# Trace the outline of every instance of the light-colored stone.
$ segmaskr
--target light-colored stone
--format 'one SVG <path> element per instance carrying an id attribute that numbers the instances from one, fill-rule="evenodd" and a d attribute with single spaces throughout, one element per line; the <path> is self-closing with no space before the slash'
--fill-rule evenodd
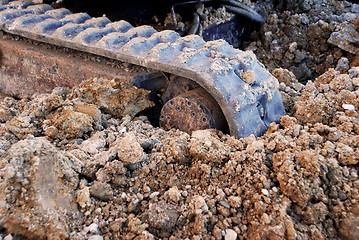
<path id="1" fill-rule="evenodd" d="M 174 202 L 178 202 L 180 200 L 181 194 L 177 187 L 176 186 L 171 188 L 167 191 L 167 192 L 169 199 Z"/>
<path id="2" fill-rule="evenodd" d="M 96 121 L 101 121 L 101 112 L 95 105 L 86 103 L 80 101 L 76 101 L 76 98 L 73 102 L 73 106 L 75 111 L 80 112 L 86 114 L 90 116 Z"/>
<path id="3" fill-rule="evenodd" d="M 143 150 L 141 146 L 131 134 L 127 133 L 125 133 L 124 137 L 119 141 L 118 152 L 118 158 L 122 161 L 124 165 L 134 165 L 144 160 L 146 155 Z"/>
<path id="4" fill-rule="evenodd" d="M 84 188 L 78 191 L 77 194 L 77 198 L 76 200 L 80 207 L 83 208 L 90 205 L 91 203 L 89 187 L 84 187 Z"/>
<path id="5" fill-rule="evenodd" d="M 240 207 L 241 202 L 241 198 L 237 196 L 230 196 L 228 199 L 228 201 L 229 205 L 233 208 L 237 208 Z"/>
<path id="6" fill-rule="evenodd" d="M 292 84 L 298 82 L 298 81 L 295 76 L 292 72 L 286 69 L 281 68 L 277 68 L 273 70 L 272 73 L 278 80 L 279 83 L 283 83 L 287 86 L 292 86 Z"/>
<path id="7" fill-rule="evenodd" d="M 106 143 L 106 136 L 104 132 L 98 132 L 95 134 L 90 138 L 82 142 L 80 149 L 90 154 L 97 154 L 100 149 L 105 147 Z"/>
<path id="8" fill-rule="evenodd" d="M 103 240 L 103 237 L 99 235 L 94 235 L 92 236 L 91 236 L 87 239 L 90 240 Z"/>
<path id="9" fill-rule="evenodd" d="M 3 240 L 12 240 L 13 238 L 11 234 L 9 234 L 5 236 Z"/>
<path id="10" fill-rule="evenodd" d="M 237 234 L 234 230 L 230 229 L 227 229 L 225 235 L 225 240 L 236 240 L 237 238 Z"/>
<path id="11" fill-rule="evenodd" d="M 0 106 L 0 123 L 6 122 L 7 121 L 11 119 L 12 118 L 12 114 L 10 110 L 6 107 L 4 106 Z"/>
<path id="12" fill-rule="evenodd" d="M 83 233 L 85 234 L 89 233 L 89 232 L 94 234 L 98 233 L 99 229 L 98 228 L 98 224 L 94 223 L 91 224 L 83 229 Z"/>
<path id="13" fill-rule="evenodd" d="M 74 194 L 79 182 L 78 173 L 81 168 L 81 163 L 75 158 L 70 158 L 58 150 L 45 138 L 29 138 L 12 145 L 3 161 L 9 162 L 0 172 L 1 183 L 0 192 L 0 213 L 3 214 L 4 227 L 10 232 L 26 236 L 30 238 L 38 239 L 43 238 L 59 239 L 68 237 L 68 224 L 80 216 L 77 207 Z M 71 211 L 71 217 L 64 214 Z"/>
<path id="14" fill-rule="evenodd" d="M 189 143 L 189 152 L 192 156 L 192 157 L 196 159 L 200 159 L 204 162 L 214 162 L 221 163 L 224 159 L 228 158 L 228 155 L 230 151 L 230 147 L 224 144 L 220 141 L 218 136 L 215 130 L 211 129 L 212 130 L 199 130 L 192 132 L 191 139 Z"/>

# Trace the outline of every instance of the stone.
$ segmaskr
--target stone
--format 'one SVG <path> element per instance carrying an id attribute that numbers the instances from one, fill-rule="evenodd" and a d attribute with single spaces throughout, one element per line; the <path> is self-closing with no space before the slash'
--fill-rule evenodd
<path id="1" fill-rule="evenodd" d="M 72 100 L 73 104 L 74 111 L 86 114 L 92 117 L 96 124 L 97 128 L 101 129 L 102 121 L 102 115 L 100 110 L 97 106 L 93 104 L 85 103 L 77 99 Z"/>
<path id="2" fill-rule="evenodd" d="M 110 185 L 110 184 L 105 183 L 96 181 L 91 187 L 90 190 L 90 194 L 95 197 L 103 201 L 107 201 L 111 199 L 113 196 L 113 191 Z"/>
<path id="3" fill-rule="evenodd" d="M 33 123 L 33 119 L 31 117 L 23 115 L 19 115 L 11 119 L 5 123 L 5 125 L 8 131 L 14 134 L 17 138 L 21 139 L 25 139 L 28 135 L 36 135 L 37 131 Z"/>
<path id="4" fill-rule="evenodd" d="M 25 140 L 20 141 L 12 145 L 5 158 L 0 161 L 9 163 L 0 170 L 1 185 L 0 198 L 0 213 L 2 214 L 5 228 L 10 232 L 36 239 L 46 238 L 57 239 L 65 239 L 68 235 L 69 225 L 74 224 L 75 220 L 80 221 L 80 214 L 77 208 L 74 192 L 78 185 L 79 181 L 78 175 L 81 168 L 82 163 L 75 158 L 68 157 L 62 152 L 58 150 L 44 137 L 37 138 L 33 137 Z M 67 216 L 66 213 L 72 213 Z"/>
<path id="5" fill-rule="evenodd" d="M 346 72 L 348 71 L 350 67 L 349 66 L 349 62 L 348 58 L 342 57 L 338 60 L 338 61 L 337 65 L 335 69 L 337 71 L 341 71 Z"/>
<path id="6" fill-rule="evenodd" d="M 103 237 L 99 235 L 93 235 L 89 237 L 88 240 L 103 240 Z"/>
<path id="7" fill-rule="evenodd" d="M 297 45 L 299 45 L 295 42 L 291 42 L 293 43 L 289 44 L 289 51 L 293 53 L 297 48 Z"/>
<path id="8" fill-rule="evenodd" d="M 212 130 L 199 130 L 192 132 L 191 138 L 189 144 L 189 152 L 191 156 L 195 159 L 201 159 L 205 163 L 209 162 L 213 162 L 220 163 L 225 160 L 229 157 L 228 155 L 230 151 L 230 147 L 226 146 L 223 142 L 221 142 L 218 136 L 215 131 L 216 130 L 210 129 Z"/>
<path id="9" fill-rule="evenodd" d="M 352 67 L 348 72 L 351 78 L 357 78 L 359 75 L 359 67 Z"/>
<path id="10" fill-rule="evenodd" d="M 149 99 L 149 91 L 134 87 L 130 81 L 119 79 L 108 80 L 103 78 L 95 78 L 89 80 L 83 81 L 78 87 L 73 89 L 69 96 L 69 99 L 73 99 L 77 98 L 84 102 L 95 105 L 101 109 L 106 113 L 111 115 L 117 118 L 121 118 L 127 115 L 132 117 L 141 111 L 153 105 L 153 104 Z"/>
<path id="11" fill-rule="evenodd" d="M 342 104 L 342 107 L 346 110 L 356 111 L 355 110 L 355 106 L 354 106 L 351 104 Z"/>
<path id="12" fill-rule="evenodd" d="M 343 22 L 345 23 L 340 24 L 340 30 L 332 33 L 328 41 L 330 43 L 337 46 L 342 49 L 352 54 L 359 54 L 359 48 L 357 47 L 359 42 L 359 33 L 353 24 L 347 22 Z"/>
<path id="13" fill-rule="evenodd" d="M 267 189 L 262 189 L 261 191 L 265 196 L 269 195 L 269 193 Z"/>
<path id="14" fill-rule="evenodd" d="M 205 200 L 202 196 L 198 195 L 197 195 L 192 198 L 193 206 L 194 213 L 199 214 L 204 213 L 202 212 L 207 212 L 209 208 Z"/>
<path id="15" fill-rule="evenodd" d="M 47 122 L 44 121 L 43 127 L 45 135 L 51 138 L 65 139 L 78 138 L 82 137 L 85 134 L 93 131 L 94 121 L 92 117 L 86 114 L 79 112 L 77 112 L 69 108 L 66 108 L 62 110 L 54 113 L 47 116 Z"/>
<path id="16" fill-rule="evenodd" d="M 178 131 L 173 133 L 174 136 L 165 140 L 163 143 L 164 152 L 165 152 L 167 158 L 167 162 L 178 162 L 183 164 L 188 162 L 190 161 L 188 145 L 189 138 L 190 138 L 188 134 L 183 132 Z"/>
<path id="17" fill-rule="evenodd" d="M 345 21 L 349 22 L 353 20 L 357 17 L 357 15 L 353 13 L 345 13 L 343 17 Z"/>
<path id="18" fill-rule="evenodd" d="M 171 233 L 177 222 L 177 220 L 179 216 L 179 214 L 174 206 L 163 202 L 158 203 L 150 205 L 148 212 L 147 210 L 148 216 L 148 220 L 150 227 L 150 232 L 160 237 L 169 237 Z"/>
<path id="19" fill-rule="evenodd" d="M 103 132 L 97 132 L 97 133 L 93 135 L 93 136 L 86 140 L 81 143 L 80 148 L 81 150 L 90 154 L 94 154 L 98 153 L 100 149 L 105 147 L 106 145 L 106 134 Z"/>
<path id="20" fill-rule="evenodd" d="M 120 139 L 117 152 L 118 153 L 118 157 L 122 162 L 125 166 L 131 165 L 135 165 L 145 159 L 146 155 L 141 146 L 131 134 L 127 133 L 125 133 L 123 138 Z"/>
<path id="21" fill-rule="evenodd" d="M 84 187 L 83 189 L 79 190 L 78 190 L 77 194 L 77 198 L 76 200 L 80 207 L 83 208 L 90 205 L 91 203 L 89 187 Z"/>
<path id="22" fill-rule="evenodd" d="M 340 225 L 339 231 L 344 239 L 350 239 L 354 240 L 355 239 L 359 239 L 359 231 L 358 227 L 359 221 L 359 216 L 351 216 L 348 214 L 349 216 L 343 219 Z"/>
<path id="23" fill-rule="evenodd" d="M 234 230 L 230 229 L 227 229 L 225 235 L 225 240 L 236 240 L 237 238 L 237 234 Z"/>
<path id="24" fill-rule="evenodd" d="M 181 194 L 177 187 L 173 187 L 171 188 L 167 191 L 167 192 L 169 199 L 174 202 L 178 202 L 180 200 Z"/>
<path id="25" fill-rule="evenodd" d="M 98 233 L 99 229 L 98 228 L 98 224 L 94 223 L 91 224 L 87 227 L 84 228 L 83 233 L 85 233 L 85 234 L 89 232 L 94 234 Z"/>
<path id="26" fill-rule="evenodd" d="M 228 199 L 228 201 L 229 205 L 233 208 L 237 208 L 240 207 L 241 202 L 241 198 L 237 196 L 230 196 Z"/>
<path id="27" fill-rule="evenodd" d="M 12 118 L 12 114 L 10 110 L 10 109 L 5 106 L 1 106 L 0 104 L 0 123 L 3 123 L 11 119 Z"/>
<path id="28" fill-rule="evenodd" d="M 64 101 L 62 96 L 61 95 L 61 90 L 57 88 L 58 92 L 55 89 L 52 94 L 44 94 L 34 95 L 32 100 L 31 101 L 25 108 L 23 112 L 26 115 L 30 115 L 31 113 L 35 114 L 36 117 L 40 118 L 44 118 L 50 113 L 61 107 Z"/>
<path id="29" fill-rule="evenodd" d="M 358 163 L 359 161 L 359 154 L 358 152 L 353 150 L 353 148 L 341 143 L 337 143 L 336 147 L 336 151 L 339 153 L 338 157 L 338 161 L 343 165 L 353 165 Z"/>
<path id="30" fill-rule="evenodd" d="M 11 234 L 9 234 L 5 236 L 3 240 L 12 240 L 13 238 Z"/>
<path id="31" fill-rule="evenodd" d="M 101 120 L 101 112 L 95 105 L 82 102 L 80 100 L 76 99 L 75 99 L 71 102 L 73 102 L 73 106 L 75 111 L 79 112 L 84 113 L 91 116 L 95 121 Z"/>

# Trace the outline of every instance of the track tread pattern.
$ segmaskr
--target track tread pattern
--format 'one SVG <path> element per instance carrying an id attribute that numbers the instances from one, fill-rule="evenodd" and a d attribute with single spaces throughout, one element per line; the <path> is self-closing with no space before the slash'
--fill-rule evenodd
<path id="1" fill-rule="evenodd" d="M 285 114 L 278 88 L 278 81 L 266 71 L 263 65 L 259 63 L 253 53 L 235 49 L 226 42 L 222 40 L 206 42 L 200 37 L 196 35 L 181 37 L 175 32 L 170 30 L 158 32 L 150 26 L 134 27 L 126 21 L 111 22 L 107 17 L 91 18 L 87 13 L 78 13 L 72 14 L 68 9 L 54 9 L 46 4 L 35 4 L 29 1 L 0 0 L 0 28 L 4 31 L 28 38 L 92 53 L 149 68 L 170 73 L 190 79 L 196 82 L 214 97 L 219 104 L 228 122 L 232 136 L 244 137 L 253 134 L 257 136 L 262 135 L 271 121 L 279 122 L 281 116 Z M 264 117 L 258 109 L 259 104 L 265 111 Z"/>

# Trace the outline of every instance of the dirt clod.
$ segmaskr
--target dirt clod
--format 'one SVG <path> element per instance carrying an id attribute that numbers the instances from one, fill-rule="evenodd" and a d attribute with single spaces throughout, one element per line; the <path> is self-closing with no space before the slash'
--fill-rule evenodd
<path id="1" fill-rule="evenodd" d="M 280 1 L 268 14 L 267 22 L 257 31 L 253 33 L 247 45 L 278 80 L 287 113 L 279 123 L 271 123 L 263 136 L 238 139 L 215 130 L 201 130 L 188 134 L 175 129 L 167 131 L 152 125 L 145 116 L 137 116 L 138 112 L 151 105 L 147 91 L 134 88 L 124 80 L 91 79 L 70 90 L 57 88 L 50 94 L 37 94 L 28 99 L 17 100 L 8 96 L 0 99 L 0 225 L 3 231 L 0 235 L 4 240 L 13 238 L 93 240 L 100 239 L 342 239 L 358 239 L 359 193 L 358 165 L 359 159 L 359 76 L 358 59 L 351 51 L 358 46 L 351 37 L 357 30 L 359 6 L 348 1 Z M 250 81 L 253 73 L 249 72 L 246 80 Z M 336 34 L 343 34 L 343 39 L 335 38 Z M 352 31 L 343 32 L 350 25 Z"/>

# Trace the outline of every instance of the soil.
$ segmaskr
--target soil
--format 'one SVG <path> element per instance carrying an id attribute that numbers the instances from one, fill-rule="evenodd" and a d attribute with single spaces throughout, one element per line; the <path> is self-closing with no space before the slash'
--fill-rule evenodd
<path id="1" fill-rule="evenodd" d="M 158 239 L 359 239 L 359 110 L 359 74 L 358 57 L 359 5 L 343 1 L 282 1 L 268 13 L 267 21 L 252 36 L 244 48 L 252 50 L 277 79 L 287 113 L 279 123 L 271 123 L 264 136 L 238 139 L 215 130 L 201 130 L 188 134 L 174 129 L 167 131 L 151 125 L 146 116 L 138 115 L 143 109 L 152 105 L 147 96 L 148 92 L 125 84 L 122 80 L 91 79 L 70 90 L 57 88 L 50 94 L 37 94 L 28 99 L 18 99 L 0 96 L 0 221 L 2 239 Z"/>

